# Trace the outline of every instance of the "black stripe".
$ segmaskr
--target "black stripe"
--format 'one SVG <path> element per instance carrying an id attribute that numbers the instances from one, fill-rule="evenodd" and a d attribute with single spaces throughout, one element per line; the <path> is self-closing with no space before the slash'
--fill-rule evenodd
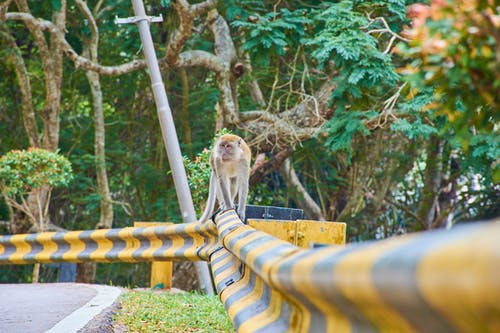
<path id="1" fill-rule="evenodd" d="M 28 234 L 25 240 L 30 246 L 31 244 L 31 251 L 26 254 L 25 254 L 23 258 L 32 262 L 36 262 L 35 257 L 38 253 L 42 252 L 43 248 L 43 245 L 39 242 L 37 238 L 40 234 Z"/>
<path id="2" fill-rule="evenodd" d="M 156 227 L 159 229 L 155 230 L 158 233 L 156 234 L 157 238 L 161 241 L 161 247 L 153 252 L 153 255 L 152 253 L 154 259 L 165 259 L 164 252 L 169 250 L 172 246 L 172 240 L 169 235 L 167 235 L 166 229 L 169 227 L 165 226 L 162 226 L 160 227 Z"/>
<path id="3" fill-rule="evenodd" d="M 120 252 L 126 248 L 126 244 L 124 240 L 120 237 L 119 236 L 119 232 L 123 229 L 110 229 L 110 230 L 106 232 L 104 237 L 108 240 L 112 242 L 112 246 L 110 250 L 109 250 L 104 254 L 104 258 L 108 260 L 116 260 L 119 256 Z"/>
<path id="4" fill-rule="evenodd" d="M 98 248 L 97 242 L 90 238 L 90 235 L 94 233 L 94 230 L 86 230 L 81 232 L 78 238 L 82 241 L 84 242 L 84 249 L 77 255 L 77 259 L 82 260 L 86 260 L 90 259 L 90 255 Z"/>
<path id="5" fill-rule="evenodd" d="M 52 236 L 51 240 L 57 244 L 57 249 L 54 253 L 50 255 L 50 260 L 53 262 L 68 262 L 68 260 L 63 260 L 63 256 L 71 249 L 70 243 L 64 239 L 64 236 L 68 233 L 66 232 L 58 232 Z"/>
<path id="6" fill-rule="evenodd" d="M 12 243 L 12 239 L 13 235 L 3 235 L 5 236 L 0 236 L 0 243 L 4 249 L 0 256 L 2 258 L 4 258 L 0 261 L 7 261 L 10 256 L 14 253 L 16 252 L 16 246 Z"/>

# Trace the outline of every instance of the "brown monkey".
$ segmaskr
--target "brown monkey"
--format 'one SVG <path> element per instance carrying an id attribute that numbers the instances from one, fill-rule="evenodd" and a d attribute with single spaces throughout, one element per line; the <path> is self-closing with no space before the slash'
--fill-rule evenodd
<path id="1" fill-rule="evenodd" d="M 219 137 L 215 143 L 210 156 L 210 165 L 212 170 L 210 179 L 209 194 L 204 212 L 200 218 L 199 222 L 203 223 L 209 219 L 215 207 L 216 198 L 222 211 L 234 208 L 234 197 L 238 194 L 238 207 L 237 212 L 241 219 L 245 222 L 245 209 L 248 190 L 248 184 L 250 168 L 251 152 L 248 146 L 242 138 L 236 135 L 230 134 L 224 134 Z"/>

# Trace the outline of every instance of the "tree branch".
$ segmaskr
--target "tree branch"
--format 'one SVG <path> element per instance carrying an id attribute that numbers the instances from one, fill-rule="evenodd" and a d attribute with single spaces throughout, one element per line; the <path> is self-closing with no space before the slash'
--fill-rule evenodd
<path id="1" fill-rule="evenodd" d="M 250 173 L 251 175 L 249 181 L 249 183 L 251 186 L 261 182 L 264 177 L 273 171 L 278 170 L 285 159 L 286 160 L 292 154 L 294 150 L 290 147 L 284 149 L 276 154 L 271 158 L 269 160 L 265 160 L 265 154 L 260 154 L 258 155 Z"/>
<path id="2" fill-rule="evenodd" d="M 303 209 L 307 217 L 311 219 L 318 220 L 325 220 L 323 215 L 319 206 L 309 194 L 305 188 L 300 181 L 291 163 L 289 158 L 287 158 L 282 165 L 280 175 L 286 180 L 287 186 L 291 191 L 288 192 L 293 194 L 294 200 L 299 207 Z"/>
<path id="3" fill-rule="evenodd" d="M 36 122 L 35 111 L 33 106 L 31 82 L 27 68 L 23 58 L 21 55 L 22 54 L 13 37 L 8 31 L 4 32 L 0 32 L 1 35 L 5 37 L 7 44 L 11 50 L 8 56 L 11 60 L 15 72 L 17 77 L 21 94 L 21 107 L 23 119 L 23 124 L 31 147 L 40 147 L 40 141 L 38 135 L 38 126 Z"/>
<path id="4" fill-rule="evenodd" d="M 89 70 L 97 72 L 102 75 L 122 75 L 137 70 L 146 68 L 146 64 L 144 60 L 136 60 L 117 66 L 103 66 L 79 55 L 66 40 L 63 32 L 62 32 L 51 22 L 46 20 L 35 18 L 31 14 L 27 13 L 12 12 L 6 14 L 6 20 L 14 20 L 28 22 L 39 27 L 42 30 L 49 31 L 58 41 L 61 45 L 64 52 L 74 63 L 76 68 L 80 68 L 85 70 Z"/>

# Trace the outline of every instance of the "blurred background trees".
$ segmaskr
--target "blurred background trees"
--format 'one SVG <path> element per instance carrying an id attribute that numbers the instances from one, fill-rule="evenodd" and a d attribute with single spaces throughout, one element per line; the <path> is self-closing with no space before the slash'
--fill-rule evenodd
<path id="1" fill-rule="evenodd" d="M 500 172 L 499 99 L 500 19 L 498 5 L 492 0 L 433 1 L 422 3 L 414 1 L 195 1 L 145 1 L 149 15 L 163 15 L 165 22 L 151 26 L 182 148 L 193 170 L 217 131 L 225 127 L 245 137 L 252 147 L 255 163 L 252 171 L 250 203 L 303 208 L 311 218 L 346 221 L 349 241 L 388 237 L 395 234 L 441 227 L 500 215 Z M 0 1 L 0 72 L 0 155 L 15 149 L 39 147 L 65 155 L 72 162 L 74 177 L 68 188 L 53 190 L 49 213 L 52 224 L 66 230 L 132 226 L 133 221 L 181 221 L 142 55 L 139 36 L 135 25 L 116 26 L 113 18 L 133 16 L 130 1 Z M 122 284 L 143 284 L 144 268 L 140 265 L 111 270 L 111 265 L 100 265 L 96 274 L 99 282 L 117 281 Z M 6 202 L 0 204 L 3 233 L 7 233 L 12 222 Z"/>

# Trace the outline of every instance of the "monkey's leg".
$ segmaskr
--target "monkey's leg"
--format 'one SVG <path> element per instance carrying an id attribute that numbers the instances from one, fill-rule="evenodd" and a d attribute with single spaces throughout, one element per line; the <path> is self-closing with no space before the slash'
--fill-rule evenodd
<path id="1" fill-rule="evenodd" d="M 229 182 L 230 182 L 228 177 L 221 177 L 219 176 L 218 180 L 220 193 L 221 191 L 222 193 L 222 197 L 223 201 L 219 203 L 221 204 L 220 205 L 223 210 L 227 210 L 233 208 L 233 202 L 230 193 L 230 186 Z"/>

